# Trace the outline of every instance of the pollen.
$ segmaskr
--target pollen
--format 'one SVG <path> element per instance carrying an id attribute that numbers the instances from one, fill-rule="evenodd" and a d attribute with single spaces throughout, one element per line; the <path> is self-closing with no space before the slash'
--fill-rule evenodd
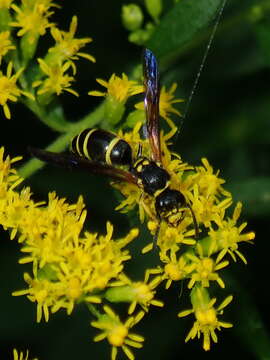
<path id="1" fill-rule="evenodd" d="M 155 232 L 157 230 L 158 226 L 157 222 L 152 221 L 148 221 L 147 225 L 149 230 L 152 232 Z"/>
<path id="2" fill-rule="evenodd" d="M 134 292 L 138 302 L 146 303 L 152 300 L 154 295 L 153 294 L 147 285 L 143 283 L 138 283 L 133 285 L 134 287 Z"/>
<path id="3" fill-rule="evenodd" d="M 123 325 L 119 325 L 112 329 L 108 335 L 108 340 L 111 345 L 116 346 L 122 346 L 126 337 L 128 334 L 128 329 Z"/>
<path id="4" fill-rule="evenodd" d="M 82 292 L 81 283 L 79 279 L 79 278 L 74 277 L 73 279 L 70 279 L 69 284 L 69 292 L 66 294 L 70 297 L 74 299 L 78 299 L 81 296 Z"/>
<path id="5" fill-rule="evenodd" d="M 181 272 L 177 264 L 168 263 L 170 264 L 166 264 L 164 268 L 165 273 L 171 280 L 176 281 L 181 279 L 183 275 L 182 270 Z"/>
<path id="6" fill-rule="evenodd" d="M 203 326 L 208 325 L 215 324 L 217 320 L 216 313 L 216 311 L 212 308 L 205 311 L 201 310 L 199 310 L 195 312 L 195 315 L 197 319 L 201 324 Z"/>

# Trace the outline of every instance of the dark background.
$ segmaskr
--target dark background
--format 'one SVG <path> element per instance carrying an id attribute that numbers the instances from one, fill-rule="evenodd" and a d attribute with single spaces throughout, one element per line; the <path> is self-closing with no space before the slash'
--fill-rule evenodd
<path id="1" fill-rule="evenodd" d="M 176 313 L 191 306 L 184 291 L 180 297 L 179 288 L 172 287 L 171 291 L 160 291 L 157 297 L 166 301 L 166 310 L 151 308 L 149 314 L 134 330 L 145 336 L 146 341 L 142 350 L 134 351 L 138 360 L 151 358 L 171 360 L 188 357 L 204 359 L 226 358 L 235 355 L 235 351 L 246 360 L 259 359 L 266 355 L 269 348 L 267 335 L 269 324 L 268 263 L 270 180 L 269 174 L 270 114 L 269 66 L 270 62 L 270 27 L 269 14 L 256 22 L 240 20 L 243 13 L 261 2 L 251 1 L 235 5 L 233 1 L 228 0 L 221 22 L 211 47 L 196 90 L 184 119 L 174 118 L 181 128 L 174 145 L 174 150 L 179 152 L 184 160 L 192 164 L 199 164 L 201 158 L 206 156 L 215 169 L 220 169 L 222 178 L 226 179 L 225 187 L 232 192 L 235 199 L 243 202 L 242 221 L 248 221 L 248 230 L 256 232 L 255 245 L 242 245 L 240 249 L 248 260 L 248 266 L 239 261 L 223 273 L 227 289 L 218 295 L 218 305 L 228 294 L 234 294 L 234 301 L 225 312 L 224 321 L 233 322 L 235 328 L 219 332 L 218 344 L 212 346 L 210 352 L 203 352 L 200 339 L 183 344 L 185 336 L 193 324 L 192 318 L 177 319 Z M 28 268 L 18 264 L 19 254 L 17 241 L 8 241 L 5 233 L 1 231 L 0 296 L 1 310 L 0 345 L 2 356 L 10 357 L 12 347 L 23 349 L 29 348 L 32 355 L 44 360 L 84 358 L 93 359 L 109 359 L 110 348 L 104 342 L 93 344 L 92 339 L 98 332 L 89 326 L 91 319 L 87 310 L 82 304 L 69 316 L 60 311 L 52 316 L 48 323 L 35 324 L 36 306 L 23 297 L 11 297 L 11 292 L 26 287 L 21 275 Z M 127 42 L 128 33 L 123 29 L 120 19 L 122 1 L 90 1 L 82 0 L 75 2 L 67 1 L 61 10 L 57 10 L 53 19 L 63 30 L 68 28 L 72 15 L 76 14 L 79 18 L 78 37 L 91 37 L 95 40 L 86 49 L 97 58 L 96 65 L 82 59 L 78 64 L 77 81 L 73 87 L 81 94 L 79 98 L 64 93 L 60 98 L 64 107 L 66 118 L 71 121 L 79 120 L 99 103 L 99 99 L 87 96 L 89 90 L 101 88 L 95 82 L 96 77 L 108 79 L 113 71 L 119 75 L 123 72 L 128 73 L 140 60 L 141 48 Z M 118 196 L 110 187 L 107 180 L 47 167 L 25 181 L 33 191 L 35 198 L 45 200 L 48 192 L 54 190 L 70 202 L 76 201 L 79 194 L 83 194 L 89 213 L 87 224 L 89 230 L 105 232 L 106 220 L 112 221 L 118 231 L 117 235 L 125 234 L 130 225 L 127 216 L 113 212 Z M 22 155 L 29 159 L 26 149 L 28 145 L 45 147 L 58 136 L 38 121 L 34 115 L 20 104 L 11 107 L 12 120 L 1 119 L 0 142 L 11 156 Z M 174 81 L 179 83 L 177 97 L 188 99 L 213 27 L 213 22 L 209 28 L 209 35 L 206 41 L 193 41 L 194 45 L 174 59 L 170 66 L 162 66 L 162 83 L 169 85 Z M 131 263 L 129 267 L 130 273 L 137 272 L 139 276 L 152 258 L 144 256 L 141 263 Z M 49 37 L 44 37 L 38 50 L 41 55 L 50 43 Z M 133 251 L 139 251 L 145 244 L 134 244 Z M 185 103 L 176 106 L 182 113 L 186 112 Z M 140 238 L 147 243 L 146 234 Z"/>

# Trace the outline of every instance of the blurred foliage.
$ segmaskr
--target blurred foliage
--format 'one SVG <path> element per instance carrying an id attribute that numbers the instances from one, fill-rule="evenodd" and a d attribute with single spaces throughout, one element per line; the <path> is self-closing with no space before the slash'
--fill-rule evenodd
<path id="1" fill-rule="evenodd" d="M 143 328 L 138 329 L 147 339 L 145 346 L 137 356 L 141 359 L 153 358 L 171 360 L 189 356 L 204 359 L 225 358 L 232 355 L 232 344 L 237 343 L 237 354 L 246 359 L 270 359 L 268 331 L 270 317 L 268 309 L 269 297 L 267 290 L 268 261 L 269 239 L 268 220 L 270 212 L 270 90 L 270 0 L 227 1 L 223 13 L 192 99 L 188 101 L 215 23 L 215 15 L 222 1 L 190 0 L 179 0 L 176 4 L 167 0 L 164 5 L 168 9 L 147 44 L 156 54 L 160 61 L 161 67 L 162 84 L 179 83 L 176 96 L 188 100 L 177 107 L 185 117 L 175 119 L 179 126 L 179 132 L 174 144 L 175 151 L 179 152 L 184 160 L 197 165 L 201 157 L 207 157 L 215 169 L 219 169 L 235 199 L 243 202 L 243 218 L 249 222 L 249 230 L 256 230 L 255 246 L 243 250 L 249 260 L 248 268 L 240 264 L 240 270 L 235 268 L 231 292 L 239 294 L 227 318 L 233 319 L 234 330 L 224 332 L 208 354 L 202 351 L 200 344 L 195 342 L 184 344 L 184 329 L 189 328 L 187 319 L 177 320 L 172 312 L 162 314 L 155 310 L 155 316 L 145 320 Z M 1 250 L 8 262 L 1 263 L 1 298 L 2 318 L 0 330 L 0 344 L 2 355 L 16 342 L 16 346 L 32 348 L 30 352 L 41 359 L 71 359 L 84 356 L 101 360 L 108 358 L 108 348 L 104 353 L 102 344 L 92 344 L 90 340 L 93 336 L 87 323 L 80 320 L 85 318 L 85 309 L 78 308 L 71 318 L 58 314 L 47 324 L 35 324 L 35 307 L 24 298 L 9 298 L 10 291 L 24 286 L 17 263 L 16 244 L 6 241 Z M 131 71 L 140 61 L 141 48 L 128 42 L 128 33 L 123 28 L 120 20 L 122 2 L 102 0 L 95 2 L 83 0 L 76 2 L 66 2 L 62 10 L 56 13 L 55 17 L 61 28 L 67 28 L 73 13 L 79 17 L 78 36 L 91 36 L 94 40 L 91 51 L 98 61 L 94 66 L 82 60 L 77 75 L 76 89 L 81 95 L 79 99 L 64 95 L 61 100 L 64 105 L 64 112 L 67 119 L 74 122 L 96 107 L 99 99 L 87 97 L 87 90 L 96 88 L 95 78 L 109 78 L 112 72 L 119 74 Z M 89 208 L 90 229 L 104 231 L 106 219 L 119 224 L 123 233 L 128 226 L 128 220 L 125 215 L 117 214 L 113 210 L 117 203 L 115 194 L 106 179 L 87 176 L 47 167 L 27 180 L 36 196 L 43 200 L 51 189 L 72 201 L 82 192 Z M 55 139 L 55 133 L 36 120 L 33 114 L 18 104 L 13 110 L 12 121 L 2 120 L 1 143 L 11 155 L 22 154 L 29 157 L 26 150 L 28 145 L 44 147 Z M 171 309 L 189 307 L 179 293 L 178 303 L 171 297 Z M 14 282 L 6 282 L 5 274 L 12 261 L 14 268 Z M 131 264 L 139 273 L 141 264 Z M 151 261 L 150 256 L 144 256 L 141 261 Z M 170 329 L 165 329 L 170 317 Z M 254 337 L 247 336 L 249 328 Z M 138 251 L 145 244 L 137 244 Z M 201 15 L 195 18 L 197 10 Z M 42 54 L 42 47 L 37 50 Z"/>

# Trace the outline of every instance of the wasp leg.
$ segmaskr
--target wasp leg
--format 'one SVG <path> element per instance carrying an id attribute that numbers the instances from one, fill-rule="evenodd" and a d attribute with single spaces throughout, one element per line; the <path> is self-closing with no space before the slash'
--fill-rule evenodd
<path id="1" fill-rule="evenodd" d="M 140 159 L 138 158 L 142 157 L 142 145 L 143 144 L 139 143 L 138 150 L 137 152 L 136 159 Z"/>
<path id="2" fill-rule="evenodd" d="M 188 203 L 187 206 L 189 209 L 191 213 L 193 221 L 195 232 L 195 237 L 198 238 L 199 236 L 199 229 L 197 221 L 194 213 L 191 206 Z"/>
<path id="3" fill-rule="evenodd" d="M 145 196 L 146 197 L 144 192 L 142 191 L 140 196 L 139 203 L 142 207 L 144 212 L 146 213 L 150 220 L 154 220 L 154 216 L 153 215 L 147 206 L 144 201 Z"/>
<path id="4" fill-rule="evenodd" d="M 154 235 L 154 247 L 157 251 L 158 249 L 158 239 L 160 231 L 161 225 L 161 221 L 159 221 L 158 226 Z"/>

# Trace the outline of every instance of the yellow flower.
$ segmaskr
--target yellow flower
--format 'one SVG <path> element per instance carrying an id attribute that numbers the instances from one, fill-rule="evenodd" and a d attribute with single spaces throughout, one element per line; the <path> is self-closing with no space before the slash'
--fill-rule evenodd
<path id="1" fill-rule="evenodd" d="M 219 171 L 217 171 L 215 175 L 212 167 L 206 158 L 202 158 L 202 162 L 203 166 L 200 166 L 196 168 L 196 175 L 194 179 L 199 188 L 200 193 L 201 193 L 206 197 L 213 196 L 217 197 L 220 193 L 221 194 L 225 196 L 230 197 L 231 195 L 228 191 L 224 190 L 224 189 L 221 185 L 226 181 L 218 177 L 219 173 Z"/>
<path id="2" fill-rule="evenodd" d="M 25 282 L 29 285 L 29 289 L 17 291 L 12 293 L 13 296 L 27 295 L 28 299 L 33 302 L 37 302 L 37 322 L 41 321 L 43 315 L 46 322 L 49 320 L 49 308 L 55 305 L 56 300 L 59 295 L 59 283 L 55 283 L 45 279 L 32 279 L 29 274 L 25 273 L 24 278 Z"/>
<path id="3" fill-rule="evenodd" d="M 130 329 L 135 325 L 142 319 L 144 315 L 143 311 L 139 312 L 136 316 L 129 317 L 123 324 L 118 315 L 115 314 L 112 309 L 107 306 L 104 306 L 104 314 L 99 316 L 97 320 L 90 323 L 93 326 L 103 331 L 93 339 L 95 342 L 100 341 L 106 338 L 112 347 L 111 360 L 115 360 L 117 356 L 118 349 L 121 348 L 129 360 L 134 360 L 135 358 L 130 348 L 131 347 L 137 348 L 141 348 L 144 340 L 142 336 L 129 332 Z"/>
<path id="4" fill-rule="evenodd" d="M 133 95 L 143 92 L 143 87 L 139 85 L 136 81 L 129 80 L 127 76 L 123 72 L 122 78 L 117 76 L 114 74 L 111 76 L 108 82 L 102 79 L 95 79 L 99 84 L 107 88 L 107 92 L 95 91 L 91 91 L 87 94 L 94 96 L 107 96 L 107 95 L 112 97 L 117 101 L 121 103 L 125 103 L 128 98 Z"/>
<path id="5" fill-rule="evenodd" d="M 12 164 L 22 159 L 21 155 L 12 159 L 8 156 L 4 159 L 4 147 L 0 147 L 0 180 L 1 190 L 0 197 L 2 200 L 5 193 L 3 189 L 5 188 L 6 189 L 10 187 L 12 189 L 18 185 L 22 180 L 17 174 L 16 170 L 12 168 L 11 167 Z"/>
<path id="6" fill-rule="evenodd" d="M 232 198 L 230 194 L 225 199 L 219 200 L 217 197 L 213 196 L 206 197 L 200 193 L 197 184 L 194 184 L 193 191 L 188 193 L 189 199 L 192 204 L 192 208 L 195 214 L 196 214 L 196 218 L 198 223 L 202 223 L 208 229 L 211 225 L 211 221 L 215 221 L 216 217 L 218 217 L 220 213 L 225 213 L 225 210 L 232 205 Z"/>
<path id="7" fill-rule="evenodd" d="M 206 351 L 210 350 L 210 340 L 217 342 L 217 336 L 214 330 L 221 330 L 221 327 L 228 328 L 232 327 L 233 325 L 227 322 L 219 321 L 217 316 L 220 314 L 223 314 L 223 309 L 232 301 L 233 297 L 229 295 L 216 309 L 214 306 L 216 299 L 214 298 L 210 300 L 208 294 L 204 288 L 196 287 L 191 297 L 192 297 L 193 309 L 183 311 L 178 314 L 178 317 L 183 317 L 188 315 L 194 313 L 196 320 L 193 325 L 184 342 L 186 342 L 197 337 L 199 338 L 202 333 L 203 337 L 203 349 Z"/>
<path id="8" fill-rule="evenodd" d="M 169 255 L 166 255 L 161 259 L 163 263 L 165 263 L 164 267 L 158 266 L 160 267 L 146 270 L 146 279 L 151 275 L 159 275 L 160 281 L 166 280 L 165 289 L 169 289 L 173 281 L 180 281 L 188 277 L 188 275 L 192 270 L 190 263 L 185 256 L 180 256 L 178 259 L 176 253 L 172 250 Z"/>
<path id="9" fill-rule="evenodd" d="M 190 229 L 191 225 L 193 227 L 193 220 L 187 209 L 183 209 L 186 213 L 180 223 L 175 227 L 170 226 L 167 222 L 163 221 L 160 225 L 158 234 L 157 243 L 160 249 L 160 253 L 159 254 L 162 261 L 166 258 L 168 252 L 171 251 L 175 252 L 180 249 L 182 244 L 189 245 L 195 245 L 196 241 L 194 239 L 195 232 L 194 228 Z M 155 222 L 156 227 L 158 225 L 157 220 Z M 152 231 L 153 236 L 155 231 Z M 149 222 L 148 227 L 149 229 Z"/>
<path id="10" fill-rule="evenodd" d="M 166 289 L 168 289 L 173 281 L 179 281 L 185 279 L 191 271 L 192 270 L 189 263 L 185 257 L 186 256 L 181 256 L 177 259 L 176 253 L 172 251 L 171 250 L 170 256 L 168 256 L 164 257 L 163 262 L 165 262 L 164 270 L 164 273 L 162 277 L 163 280 L 167 280 L 166 283 Z"/>
<path id="11" fill-rule="evenodd" d="M 49 22 L 48 18 L 53 14 L 53 11 L 49 11 L 50 7 L 54 7 L 58 6 L 50 0 L 38 0 L 33 2 L 32 0 L 22 0 L 22 6 L 20 7 L 14 4 L 10 7 L 16 12 L 16 21 L 11 22 L 10 25 L 12 26 L 21 28 L 16 35 L 21 36 L 28 34 L 29 36 L 29 42 L 32 43 L 36 40 L 38 36 L 41 36 L 45 34 L 47 28 L 49 28 L 54 25 Z"/>
<path id="12" fill-rule="evenodd" d="M 22 351 L 19 354 L 18 351 L 15 349 L 13 349 L 13 359 L 16 360 L 30 360 L 30 358 L 28 358 L 29 353 L 27 349 L 26 354 L 25 356 Z M 35 360 L 39 360 L 36 358 L 32 359 Z"/>
<path id="13" fill-rule="evenodd" d="M 6 229 L 10 230 L 10 238 L 13 239 L 17 233 L 18 225 L 20 221 L 21 210 L 29 206 L 29 197 L 26 189 L 22 190 L 21 195 L 13 190 L 23 181 L 17 174 L 16 170 L 11 168 L 12 164 L 22 159 L 21 157 L 17 157 L 11 160 L 8 155 L 4 160 L 4 149 L 2 146 L 0 149 L 0 223 L 3 227 L 6 231 Z"/>
<path id="14" fill-rule="evenodd" d="M 188 288 L 192 288 L 195 283 L 200 283 L 202 287 L 209 287 L 209 281 L 216 281 L 222 288 L 226 287 L 223 281 L 217 273 L 217 271 L 222 269 L 230 263 L 227 261 L 220 262 L 220 259 L 213 260 L 210 256 L 204 256 L 202 246 L 198 243 L 196 248 L 199 254 L 199 257 L 194 254 L 190 253 L 186 253 L 186 258 L 190 260 L 191 262 L 190 268 L 191 274 L 190 276 L 191 278 L 188 284 Z"/>
<path id="15" fill-rule="evenodd" d="M 0 32 L 0 64 L 1 66 L 1 62 L 4 55 L 5 56 L 9 50 L 11 50 L 15 49 L 15 47 L 12 43 L 9 38 L 10 34 L 10 32 L 8 31 L 2 31 L 4 32 Z"/>
<path id="16" fill-rule="evenodd" d="M 161 276 L 157 276 L 148 283 L 150 273 L 146 272 L 145 278 L 143 282 L 132 282 L 124 273 L 120 274 L 117 281 L 110 284 L 113 288 L 108 290 L 105 297 L 111 301 L 127 301 L 131 303 L 128 310 L 128 314 L 132 314 L 136 308 L 138 303 L 146 313 L 151 305 L 161 307 L 164 305 L 163 302 L 154 299 L 156 291 L 153 291 L 159 284 L 162 280 Z"/>
<path id="17" fill-rule="evenodd" d="M 170 112 L 171 113 L 173 113 L 181 117 L 181 113 L 173 107 L 173 104 L 178 103 L 184 102 L 184 100 L 182 99 L 176 99 L 174 98 L 174 94 L 177 88 L 177 84 L 173 83 L 168 91 L 167 91 L 165 86 L 162 86 L 160 94 L 160 102 L 159 106 L 160 110 L 160 114 L 164 119 L 168 121 Z"/>
<path id="18" fill-rule="evenodd" d="M 73 76 L 70 76 L 64 73 L 73 65 L 69 61 L 62 64 L 59 63 L 50 65 L 43 60 L 38 58 L 38 60 L 40 67 L 44 74 L 48 76 L 45 80 L 40 80 L 36 81 L 31 85 L 34 87 L 40 87 L 36 94 L 41 95 L 47 93 L 51 94 L 55 93 L 59 96 L 64 90 L 76 96 L 80 95 L 74 90 L 70 88 L 72 82 L 75 80 Z"/>
<path id="19" fill-rule="evenodd" d="M 75 33 L 77 28 L 77 22 L 78 24 L 77 16 L 73 16 L 70 25 L 69 31 L 62 31 L 54 26 L 51 29 L 51 34 L 54 39 L 56 43 L 55 46 L 50 48 L 49 51 L 54 60 L 55 58 L 59 64 L 67 60 L 76 60 L 80 57 L 85 58 L 95 63 L 95 58 L 91 55 L 83 52 L 79 52 L 80 48 L 84 47 L 86 44 L 91 42 L 93 40 L 90 38 L 86 38 L 78 39 L 74 38 Z"/>
<path id="20" fill-rule="evenodd" d="M 23 71 L 23 69 L 20 69 L 16 74 L 12 75 L 12 69 L 13 65 L 10 61 L 7 67 L 7 68 L 6 76 L 5 74 L 4 76 L 2 72 L 0 72 L 0 105 L 3 106 L 4 113 L 6 118 L 9 119 L 11 118 L 10 110 L 8 105 L 7 104 L 8 101 L 16 102 L 21 95 L 27 96 L 29 98 L 33 100 L 35 100 L 34 99 L 33 95 L 26 91 L 21 90 L 17 85 L 16 83 Z"/>
<path id="21" fill-rule="evenodd" d="M 236 225 L 241 213 L 242 205 L 239 201 L 234 210 L 232 219 L 224 220 L 224 212 L 215 217 L 215 222 L 218 227 L 215 231 L 213 227 L 210 228 L 209 235 L 212 241 L 211 248 L 212 246 L 212 251 L 220 251 L 218 256 L 219 262 L 228 252 L 235 262 L 236 260 L 235 253 L 246 265 L 247 261 L 244 256 L 238 249 L 240 242 L 251 242 L 255 239 L 255 235 L 254 231 L 242 234 L 242 232 L 248 223 L 242 223 L 238 228 Z"/>
<path id="22" fill-rule="evenodd" d="M 185 179 L 183 186 L 193 191 L 186 192 L 187 197 L 192 204 L 192 208 L 194 212 L 198 223 L 203 223 L 205 227 L 211 227 L 211 221 L 215 221 L 217 214 L 224 213 L 227 208 L 232 205 L 232 195 L 221 186 L 225 181 L 218 177 L 219 172 L 217 171 L 214 175 L 213 169 L 205 158 L 202 159 L 203 166 L 196 167 L 194 171 L 187 177 Z"/>

